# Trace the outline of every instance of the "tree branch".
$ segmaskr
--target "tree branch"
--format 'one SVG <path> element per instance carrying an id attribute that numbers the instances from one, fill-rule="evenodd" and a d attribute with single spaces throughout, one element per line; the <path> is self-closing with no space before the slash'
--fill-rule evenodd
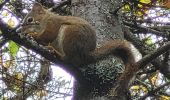
<path id="1" fill-rule="evenodd" d="M 126 34 L 124 34 L 126 39 L 129 41 L 131 41 L 135 47 L 139 50 L 142 55 L 144 56 L 148 54 L 153 51 L 155 50 L 152 48 L 151 48 L 145 44 L 133 34 L 132 34 L 128 28 L 125 28 L 124 33 Z M 155 58 L 152 62 L 151 60 L 152 66 L 153 64 L 156 68 L 157 69 L 161 68 L 162 67 L 161 62 L 161 61 L 158 57 L 156 60 Z"/>
<path id="2" fill-rule="evenodd" d="M 132 33 L 131 32 L 129 29 L 129 27 L 124 27 L 124 35 L 127 40 L 133 43 L 133 44 L 139 51 L 143 56 L 147 54 L 152 51 L 153 51 L 152 48 L 151 48 L 148 46 L 138 38 Z"/>
<path id="3" fill-rule="evenodd" d="M 135 25 L 131 23 L 124 21 L 123 20 L 124 25 L 128 26 L 132 28 L 134 28 L 141 31 L 142 32 L 149 32 L 154 34 L 158 36 L 165 37 L 165 38 L 168 37 L 168 34 L 165 34 L 162 32 L 149 28 L 137 25 Z"/>
<path id="4" fill-rule="evenodd" d="M 0 4 L 0 11 L 4 5 L 11 0 L 6 0 Z"/>
<path id="5" fill-rule="evenodd" d="M 151 91 L 150 91 L 145 95 L 138 100 L 145 100 L 145 98 L 146 98 L 151 95 L 152 95 L 157 92 L 161 89 L 165 87 L 166 86 L 170 85 L 170 82 L 166 83 L 162 85 L 159 87 L 158 87 L 155 89 Z"/>
<path id="6" fill-rule="evenodd" d="M 139 67 L 139 68 L 143 68 L 145 66 L 153 60 L 162 54 L 166 52 L 170 49 L 170 41 L 168 42 L 167 43 L 167 44 L 162 47 L 161 47 L 154 51 L 145 56 L 139 61 L 137 63 Z"/>
<path id="7" fill-rule="evenodd" d="M 66 10 L 66 9 L 63 9 L 64 6 L 66 8 L 65 5 L 71 5 L 71 0 L 66 0 L 68 1 L 63 1 L 58 4 L 58 3 L 49 9 L 50 11 L 58 13 L 62 15 L 65 14 L 63 15 L 67 14 L 65 15 L 71 15 L 71 12 Z"/>
<path id="8" fill-rule="evenodd" d="M 154 21 L 149 18 L 147 19 L 134 20 L 134 19 L 126 19 L 126 21 L 128 21 L 128 22 L 137 22 L 137 23 L 142 24 L 142 23 L 153 24 L 154 23 L 156 26 L 157 24 L 159 25 L 159 24 L 163 24 L 163 25 L 170 25 L 170 22 L 161 22 L 161 21 L 155 21 L 155 20 Z M 162 26 L 157 26 L 157 27 L 162 27 Z M 153 26 L 153 27 L 155 27 Z M 165 27 L 163 26 L 163 27 Z M 126 17 L 125 17 L 126 18 Z"/>
<path id="9" fill-rule="evenodd" d="M 0 48 L 9 40 L 6 39 L 1 39 L 0 42 Z"/>
<path id="10" fill-rule="evenodd" d="M 62 7 L 66 5 L 71 4 L 71 0 L 66 0 L 68 1 L 64 1 L 60 3 L 55 5 L 51 8 L 48 10 L 53 10 L 54 11 L 61 8 Z"/>

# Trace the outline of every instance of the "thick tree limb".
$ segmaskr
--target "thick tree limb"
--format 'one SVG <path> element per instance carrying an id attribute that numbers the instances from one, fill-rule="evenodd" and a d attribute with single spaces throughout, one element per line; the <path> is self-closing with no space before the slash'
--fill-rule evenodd
<path id="1" fill-rule="evenodd" d="M 137 63 L 139 66 L 139 68 L 143 68 L 145 66 L 153 60 L 158 57 L 162 54 L 166 52 L 170 49 L 170 41 L 168 42 L 167 43 L 167 44 L 162 47 L 158 48 L 158 49 L 145 56 L 139 61 Z"/>
<path id="2" fill-rule="evenodd" d="M 151 48 L 138 39 L 135 35 L 130 32 L 128 28 L 127 30 L 125 27 L 125 38 L 129 41 L 131 41 L 140 52 L 144 56 L 148 54 L 153 51 L 153 48 Z M 165 77 L 169 78 L 169 73 L 166 73 L 169 71 L 167 63 L 162 63 L 162 62 L 158 57 L 156 60 L 155 58 L 152 62 L 151 60 L 152 66 L 153 64 L 156 69 L 160 69 L 160 71 Z"/>
<path id="3" fill-rule="evenodd" d="M 162 54 L 166 52 L 170 49 L 170 42 L 169 42 L 164 46 L 157 49 L 156 51 L 152 52 L 153 50 L 151 48 L 147 47 L 139 40 L 132 34 L 128 31 L 126 29 L 125 32 L 125 37 L 130 40 L 133 41 L 134 45 L 139 49 L 142 54 L 143 55 L 147 55 L 143 57 L 138 63 L 139 67 L 142 68 L 146 65 L 151 62 L 152 62 L 154 66 L 155 63 L 157 67 L 158 65 L 160 68 L 160 60 L 154 61 L 153 60 Z"/>
<path id="4" fill-rule="evenodd" d="M 138 38 L 132 33 L 131 32 L 129 29 L 129 27 L 124 27 L 124 35 L 126 39 L 127 40 L 133 43 L 133 44 L 143 56 L 146 55 L 152 51 L 154 50 L 148 46 Z"/>
<path id="5" fill-rule="evenodd" d="M 124 32 L 125 30 L 124 34 L 125 33 L 124 35 L 127 40 L 132 42 L 134 46 L 138 49 L 140 53 L 144 56 L 152 52 L 153 50 L 154 52 L 153 48 L 152 48 L 148 46 L 139 39 L 133 34 L 130 32 L 128 28 L 125 28 Z M 151 62 L 155 67 L 156 65 L 156 68 L 160 68 L 161 66 L 161 62 L 160 64 L 161 60 L 160 59 L 156 59 Z"/>

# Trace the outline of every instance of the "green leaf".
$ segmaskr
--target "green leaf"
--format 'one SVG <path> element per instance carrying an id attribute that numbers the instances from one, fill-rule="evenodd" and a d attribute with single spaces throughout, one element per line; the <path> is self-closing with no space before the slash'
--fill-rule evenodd
<path id="1" fill-rule="evenodd" d="M 152 38 L 151 37 L 147 37 L 145 41 L 144 42 L 148 45 L 153 48 L 156 48 L 156 46 L 152 40 Z"/>
<path id="2" fill-rule="evenodd" d="M 148 4 L 151 3 L 151 0 L 140 0 L 141 4 L 142 3 Z"/>
<path id="3" fill-rule="evenodd" d="M 19 50 L 20 46 L 14 42 L 13 41 L 9 41 L 9 45 L 8 48 L 10 52 L 10 53 L 14 58 Z"/>
<path id="4" fill-rule="evenodd" d="M 148 37 L 145 42 L 147 45 L 152 45 L 153 43 L 151 37 Z"/>
<path id="5" fill-rule="evenodd" d="M 127 4 L 123 6 L 123 11 L 126 11 L 124 12 L 129 11 L 130 11 L 130 6 L 131 5 Z"/>

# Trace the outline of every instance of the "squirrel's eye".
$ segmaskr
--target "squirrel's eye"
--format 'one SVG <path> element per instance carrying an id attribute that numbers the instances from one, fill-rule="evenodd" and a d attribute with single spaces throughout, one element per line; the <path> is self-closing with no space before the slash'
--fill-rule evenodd
<path id="1" fill-rule="evenodd" d="M 34 19 L 32 17 L 28 17 L 27 20 L 27 22 L 30 22 L 28 23 L 33 22 Z"/>

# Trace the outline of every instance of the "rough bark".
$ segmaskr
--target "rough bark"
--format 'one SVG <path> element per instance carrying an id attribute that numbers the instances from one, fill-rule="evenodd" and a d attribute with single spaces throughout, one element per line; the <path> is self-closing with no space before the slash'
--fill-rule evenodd
<path id="1" fill-rule="evenodd" d="M 111 14 L 109 13 L 117 9 L 117 7 L 121 5 L 121 1 L 117 0 L 72 0 L 72 14 L 73 16 L 77 16 L 85 19 L 96 29 L 97 41 L 97 45 L 98 47 L 102 46 L 105 42 L 116 38 L 123 39 L 123 34 L 120 21 L 119 16 Z M 105 59 L 95 64 L 87 66 L 85 66 L 82 70 L 83 76 L 84 74 L 83 80 L 85 80 L 85 83 L 80 82 L 78 79 L 75 83 L 74 88 L 74 94 L 73 99 L 78 100 L 112 100 L 108 95 L 111 88 L 116 81 L 117 76 L 119 76 L 120 70 L 118 70 L 113 63 L 113 56 L 110 56 Z M 122 96 L 122 100 L 124 99 L 124 96 Z"/>

